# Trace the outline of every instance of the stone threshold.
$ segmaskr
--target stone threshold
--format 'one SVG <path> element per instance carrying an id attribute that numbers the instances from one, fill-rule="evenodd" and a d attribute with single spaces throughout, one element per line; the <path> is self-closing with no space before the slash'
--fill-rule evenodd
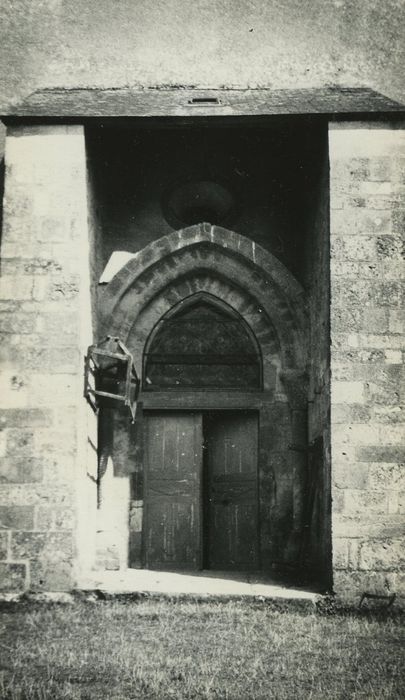
<path id="1" fill-rule="evenodd" d="M 311 591 L 288 586 L 269 580 L 268 576 L 258 574 L 209 571 L 202 571 L 194 573 L 186 572 L 173 572 L 138 569 L 129 569 L 122 571 L 113 571 L 93 572 L 80 582 L 79 587 L 82 591 L 95 592 L 100 596 L 126 595 L 164 597 L 210 599 L 227 600 L 244 598 L 260 600 L 289 601 L 308 606 L 315 606 L 322 596 L 318 593 Z"/>

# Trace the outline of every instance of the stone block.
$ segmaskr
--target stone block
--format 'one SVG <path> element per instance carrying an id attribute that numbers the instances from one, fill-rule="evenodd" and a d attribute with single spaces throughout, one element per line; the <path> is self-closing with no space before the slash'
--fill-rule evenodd
<path id="1" fill-rule="evenodd" d="M 341 464 L 334 469 L 333 474 L 333 484 L 340 489 L 366 489 L 368 485 L 368 480 L 369 472 L 368 465 L 359 463 L 355 464 Z"/>
<path id="2" fill-rule="evenodd" d="M 349 333 L 357 331 L 359 329 L 360 309 L 353 305 L 342 307 L 336 306 L 332 306 L 330 320 L 332 334 L 343 333 Z"/>
<path id="3" fill-rule="evenodd" d="M 357 459 L 361 462 L 379 462 L 386 463 L 405 462 L 405 446 L 386 445 L 376 444 L 371 446 L 361 446 L 356 449 L 356 453 Z"/>
<path id="4" fill-rule="evenodd" d="M 405 538 L 399 538 L 387 540 L 372 540 L 365 542 L 360 545 L 360 569 L 364 570 L 379 571 L 402 570 L 405 565 Z"/>
<path id="5" fill-rule="evenodd" d="M 331 216 L 331 232 L 332 236 L 337 235 L 346 236 L 369 235 L 386 235 L 392 233 L 392 223 L 391 212 L 386 209 L 379 209 L 373 211 L 369 204 L 367 209 L 356 207 L 346 208 L 342 210 L 334 210 Z"/>
<path id="6" fill-rule="evenodd" d="M 331 387 L 331 400 L 333 404 L 341 404 L 345 403 L 350 404 L 361 404 L 365 402 L 364 390 L 364 386 L 363 382 L 353 381 L 349 382 L 339 381 L 333 381 Z"/>
<path id="7" fill-rule="evenodd" d="M 388 310 L 384 308 L 379 308 L 368 307 L 360 309 L 358 327 L 362 331 L 366 331 L 378 334 L 384 334 L 388 332 Z"/>
<path id="8" fill-rule="evenodd" d="M 63 484 L 67 485 L 72 484 L 72 477 L 75 472 L 76 464 L 76 458 L 75 454 L 66 455 L 58 454 L 60 455 L 55 455 L 49 458 L 44 459 L 43 464 L 43 479 L 45 483 L 51 483 L 55 485 L 59 485 Z"/>
<path id="9" fill-rule="evenodd" d="M 376 434 L 376 429 L 373 425 L 356 423 L 358 424 L 336 424 L 333 430 L 333 444 L 341 449 L 350 448 L 352 449 L 360 445 L 368 445 L 375 440 Z"/>
<path id="10" fill-rule="evenodd" d="M 405 522 L 403 516 L 398 513 L 389 513 L 381 515 L 377 518 L 371 513 L 364 512 L 356 516 L 345 515 L 341 513 L 333 513 L 332 527 L 333 537 L 342 538 L 359 538 L 364 539 L 375 538 L 379 539 L 400 537 L 405 535 Z"/>
<path id="11" fill-rule="evenodd" d="M 77 373 L 80 361 L 79 351 L 75 346 L 67 346 L 51 348 L 47 347 L 34 348 L 36 347 L 22 348 L 18 356 L 19 365 L 27 371 L 29 370 L 35 372 L 55 374 L 73 374 Z"/>
<path id="12" fill-rule="evenodd" d="M 6 563 L 0 562 L 0 591 L 5 592 L 23 592 L 27 586 L 27 567 L 26 563 Z"/>
<path id="13" fill-rule="evenodd" d="M 345 494 L 344 491 L 333 486 L 332 487 L 332 513 L 342 513 L 344 509 L 344 498 Z"/>
<path id="14" fill-rule="evenodd" d="M 375 463 L 373 462 L 367 466 L 368 474 L 368 482 L 370 489 L 393 490 L 401 490 L 405 491 L 405 464 L 387 463 Z"/>
<path id="15" fill-rule="evenodd" d="M 57 508 L 61 506 L 66 507 L 73 507 L 75 502 L 72 482 L 69 485 L 60 483 L 34 483 L 29 485 L 16 483 L 5 483 L 0 481 L 0 505 L 9 506 L 11 502 L 14 505 L 49 505 L 51 502 Z"/>
<path id="16" fill-rule="evenodd" d="M 363 333 L 358 333 L 346 337 L 346 341 L 349 347 L 382 349 L 402 349 L 404 345 L 404 335 L 379 334 L 381 335 L 374 334 L 374 335 Z"/>
<path id="17" fill-rule="evenodd" d="M 75 523 L 74 510 L 70 506 L 69 508 L 63 507 L 56 508 L 51 505 L 49 506 L 38 506 L 36 514 L 36 525 L 35 529 L 39 531 L 60 530 L 73 530 Z"/>
<path id="18" fill-rule="evenodd" d="M 402 259 L 404 255 L 404 242 L 398 237 L 386 235 L 386 236 L 377 237 L 376 242 L 376 249 L 378 257 L 383 258 L 390 258 Z"/>
<path id="19" fill-rule="evenodd" d="M 0 278 L 0 299 L 5 300 L 27 300 L 32 298 L 33 286 L 33 279 L 28 276 L 18 276 L 2 275 Z"/>
<path id="20" fill-rule="evenodd" d="M 75 512 L 73 508 L 60 508 L 55 510 L 54 517 L 54 526 L 56 530 L 72 530 L 75 526 L 76 522 L 75 517 Z"/>
<path id="21" fill-rule="evenodd" d="M 71 221 L 66 217 L 49 216 L 49 211 L 51 204 L 51 197 L 48 196 L 49 188 L 47 188 L 47 192 L 41 193 L 41 196 L 37 196 L 35 204 L 36 213 L 39 223 L 38 240 L 43 241 L 48 244 L 51 243 L 63 242 L 70 237 L 71 227 Z"/>
<path id="22" fill-rule="evenodd" d="M 391 195 L 393 185 L 389 179 L 383 180 L 375 180 L 367 179 L 359 183 L 359 192 L 365 196 L 372 195 Z"/>
<path id="23" fill-rule="evenodd" d="M 7 532 L 4 532 L 0 531 L 0 560 L 4 560 L 8 558 L 8 538 L 9 536 Z M 0 526 L 1 528 L 1 523 Z"/>
<path id="24" fill-rule="evenodd" d="M 10 333 L 29 334 L 34 332 L 36 326 L 37 318 L 36 314 L 17 312 L 19 313 L 2 313 L 0 317 L 0 333 Z"/>
<path id="25" fill-rule="evenodd" d="M 385 157 L 374 157 L 368 161 L 368 171 L 367 179 L 371 182 L 380 183 L 384 183 L 389 182 L 392 174 L 392 162 L 391 158 Z"/>
<path id="26" fill-rule="evenodd" d="M 386 306 L 396 308 L 401 305 L 404 300 L 404 287 L 401 281 L 382 281 L 377 278 L 373 284 L 368 280 L 362 278 L 362 271 L 358 279 L 349 281 L 339 277 L 332 278 L 331 283 L 332 305 L 332 312 L 335 305 L 336 310 L 351 309 L 361 309 L 366 306 L 371 306 L 375 308 Z"/>
<path id="27" fill-rule="evenodd" d="M 385 362 L 388 364 L 393 364 L 397 365 L 402 364 L 402 354 L 401 350 L 392 350 L 388 349 L 384 351 L 385 358 Z M 391 316 L 390 319 L 390 332 L 393 332 L 391 328 Z"/>
<path id="28" fill-rule="evenodd" d="M 331 238 L 331 249 L 330 253 L 333 261 L 339 260 L 352 261 L 365 261 L 374 260 L 377 254 L 376 245 L 376 240 L 374 236 L 362 235 L 351 236 L 335 235 Z"/>
<path id="29" fill-rule="evenodd" d="M 336 570 L 333 575 L 333 588 L 337 596 L 339 602 L 351 605 L 358 604 L 363 593 L 365 592 L 373 594 L 389 596 L 397 592 L 395 574 L 390 572 L 351 571 Z"/>
<path id="30" fill-rule="evenodd" d="M 389 309 L 389 329 L 390 333 L 394 333 L 405 334 L 405 310 L 401 308 L 402 309 Z"/>
<path id="31" fill-rule="evenodd" d="M 359 558 L 359 551 L 360 541 L 357 537 L 356 539 L 348 539 L 348 568 L 354 570 L 358 570 Z"/>
<path id="32" fill-rule="evenodd" d="M 395 208 L 392 213 L 392 233 L 400 237 L 403 237 L 405 229 L 405 208 Z"/>
<path id="33" fill-rule="evenodd" d="M 364 513 L 369 513 L 375 515 L 382 514 L 386 514 L 387 510 L 387 492 L 364 490 L 346 489 L 344 492 L 344 504 L 342 512 L 346 515 L 351 516 L 355 515 L 359 516 L 363 516 Z"/>
<path id="34" fill-rule="evenodd" d="M 35 449 L 36 453 L 40 455 L 43 454 L 53 459 L 54 457 L 58 458 L 63 457 L 70 457 L 76 455 L 76 447 L 75 440 L 77 428 L 71 432 L 68 430 L 63 430 L 61 425 L 59 430 L 53 429 L 47 430 L 43 429 L 39 429 L 35 432 L 34 441 Z"/>
<path id="35" fill-rule="evenodd" d="M 387 281 L 397 281 L 402 282 L 404 278 L 404 266 L 401 254 L 396 258 L 385 258 L 381 256 L 378 263 L 376 267 L 376 275 L 375 279 L 384 279 Z"/>
<path id="36" fill-rule="evenodd" d="M 75 586 L 74 569 L 73 562 L 69 560 L 58 560 L 54 562 L 50 560 L 42 561 L 37 560 L 30 563 L 30 590 L 34 592 L 37 591 L 45 591 L 49 592 L 56 591 L 67 591 L 72 590 Z"/>
<path id="37" fill-rule="evenodd" d="M 381 306 L 387 306 L 395 308 L 395 307 L 400 306 L 405 302 L 405 287 L 401 282 L 391 281 L 389 282 L 381 282 L 374 285 L 371 291 L 375 304 Z"/>
<path id="38" fill-rule="evenodd" d="M 350 405 L 344 404 L 334 404 L 331 410 L 331 424 L 362 423 L 367 422 L 371 417 L 371 408 L 361 404 L 354 404 Z"/>
<path id="39" fill-rule="evenodd" d="M 35 530 L 47 532 L 54 529 L 54 519 L 55 509 L 51 506 L 37 506 L 35 514 Z"/>
<path id="40" fill-rule="evenodd" d="M 71 532 L 21 532 L 13 531 L 11 542 L 11 555 L 13 559 L 36 559 L 55 563 L 55 568 L 60 561 L 71 561 L 73 554 L 73 537 Z"/>
<path id="41" fill-rule="evenodd" d="M 399 495 L 398 491 L 388 491 L 387 494 L 387 513 L 391 515 L 399 513 Z"/>
<path id="42" fill-rule="evenodd" d="M 31 456 L 33 451 L 34 438 L 34 434 L 31 430 L 17 429 L 7 429 L 7 457 L 13 456 L 17 459 L 25 458 Z"/>
<path id="43" fill-rule="evenodd" d="M 28 409 L 0 409 L 0 430 L 7 428 L 28 428 L 47 427 L 51 426 L 53 419 L 52 411 L 48 409 L 26 408 Z"/>
<path id="44" fill-rule="evenodd" d="M 32 257 L 34 258 L 19 259 L 19 266 L 22 267 L 23 271 L 27 274 L 35 276 L 59 276 L 63 269 L 62 265 L 57 261 L 49 257 Z"/>
<path id="45" fill-rule="evenodd" d="M 78 392 L 78 382 L 82 379 L 72 374 L 61 374 L 57 373 L 47 374 L 39 374 L 32 374 L 30 378 L 29 397 L 30 405 L 35 406 L 43 406 L 50 407 L 66 405 L 70 405 L 77 400 Z"/>
<path id="46" fill-rule="evenodd" d="M 383 445 L 402 445 L 405 441 L 405 422 L 398 424 L 393 424 L 378 428 L 378 434 L 380 438 L 380 443 Z"/>
<path id="47" fill-rule="evenodd" d="M 42 338 L 51 335 L 58 335 L 60 345 L 61 339 L 70 338 L 77 338 L 79 330 L 79 322 L 80 318 L 78 312 L 71 312 L 59 313 L 45 313 L 38 315 L 35 328 L 35 332 L 41 334 Z"/>
<path id="48" fill-rule="evenodd" d="M 0 482 L 13 483 L 22 483 L 27 484 L 41 482 L 43 475 L 43 469 L 42 460 L 28 455 L 25 457 L 16 457 L 10 456 L 3 459 L 0 463 Z"/>
<path id="49" fill-rule="evenodd" d="M 398 511 L 400 514 L 404 514 L 405 512 L 405 490 L 398 493 Z"/>
<path id="50" fill-rule="evenodd" d="M 11 505 L 9 506 L 0 506 L 0 529 L 5 528 L 19 530 L 29 530 L 33 529 L 34 521 L 34 510 L 33 506 L 21 506 Z"/>
<path id="51" fill-rule="evenodd" d="M 348 540 L 344 538 L 334 538 L 332 548 L 333 567 L 335 570 L 348 568 L 348 563 L 349 551 Z"/>

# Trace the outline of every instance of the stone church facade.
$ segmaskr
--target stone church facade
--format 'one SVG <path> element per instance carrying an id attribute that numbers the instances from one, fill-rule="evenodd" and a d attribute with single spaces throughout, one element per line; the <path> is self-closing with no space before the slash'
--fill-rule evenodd
<path id="1" fill-rule="evenodd" d="M 1 332 L 0 591 L 72 591 L 95 571 L 149 568 L 182 571 L 260 572 L 271 579 L 333 592 L 352 603 L 364 593 L 404 595 L 404 348 L 405 106 L 370 89 L 332 87 L 293 89 L 210 89 L 169 86 L 151 90 L 146 84 L 142 89 L 44 89 L 4 111 L 6 134 L 0 282 Z M 108 337 L 119 338 L 131 355 L 139 382 L 135 419 L 117 402 L 99 400 L 96 411 L 84 394 L 84 359 L 88 348 Z"/>

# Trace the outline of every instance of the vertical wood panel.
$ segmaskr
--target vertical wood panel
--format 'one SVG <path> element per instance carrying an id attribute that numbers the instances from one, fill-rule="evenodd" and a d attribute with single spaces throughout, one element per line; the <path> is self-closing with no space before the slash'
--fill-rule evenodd
<path id="1" fill-rule="evenodd" d="M 258 510 L 257 453 L 258 430 L 257 415 L 245 413 L 236 414 L 216 413 L 205 420 L 207 487 L 208 502 L 206 507 L 207 519 L 207 538 L 206 557 L 209 568 L 221 570 L 254 570 L 259 567 L 258 546 Z"/>
<path id="2" fill-rule="evenodd" d="M 201 545 L 200 486 L 202 462 L 202 415 L 198 413 L 173 412 L 149 413 L 145 419 L 146 429 L 146 472 L 144 538 L 145 563 L 149 568 L 166 569 L 198 569 L 201 565 Z"/>

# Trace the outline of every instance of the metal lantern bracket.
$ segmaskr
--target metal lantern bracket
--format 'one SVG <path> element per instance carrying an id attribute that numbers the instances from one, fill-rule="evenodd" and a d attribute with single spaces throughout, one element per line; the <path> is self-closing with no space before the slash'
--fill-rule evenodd
<path id="1" fill-rule="evenodd" d="M 111 401 L 116 401 L 125 405 L 130 411 L 132 423 L 135 419 L 136 404 L 139 392 L 140 382 L 134 366 L 133 357 L 124 344 L 118 337 L 108 336 L 97 344 L 89 346 L 85 359 L 85 387 L 84 394 L 94 411 L 98 412 L 101 406 L 106 405 L 111 406 Z"/>

